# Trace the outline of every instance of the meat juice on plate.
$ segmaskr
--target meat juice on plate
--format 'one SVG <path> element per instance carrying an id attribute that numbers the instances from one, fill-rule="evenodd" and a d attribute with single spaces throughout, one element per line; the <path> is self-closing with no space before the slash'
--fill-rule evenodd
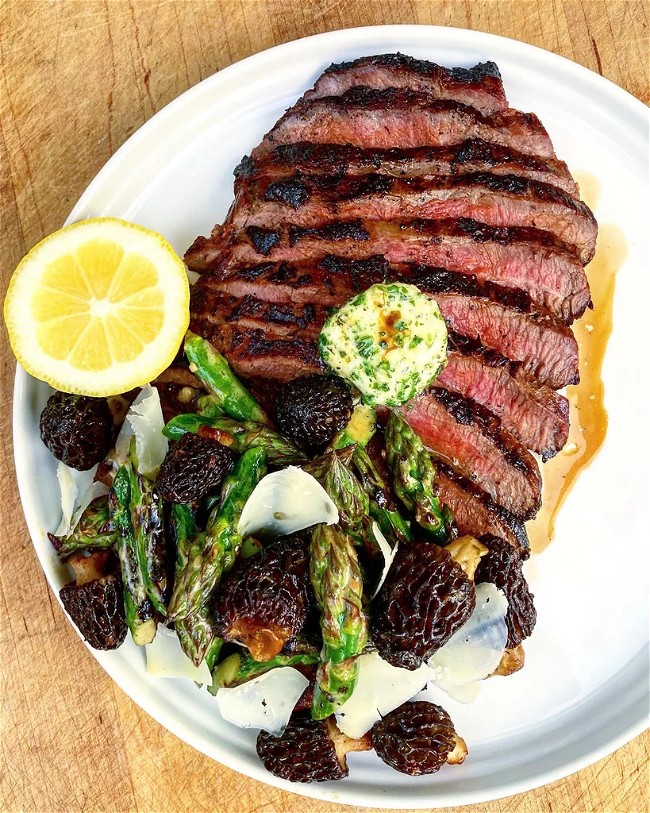
<path id="1" fill-rule="evenodd" d="M 604 384 L 601 376 L 602 366 L 612 328 L 616 274 L 627 254 L 625 239 L 619 227 L 613 224 L 600 224 L 596 253 L 587 270 L 594 308 L 575 323 L 574 329 L 579 348 L 580 384 L 565 389 L 570 406 L 570 431 L 566 445 L 559 454 L 542 466 L 543 485 L 542 506 L 536 518 L 527 527 L 531 548 L 536 553 L 542 552 L 554 537 L 556 517 L 581 472 L 590 464 L 604 441 L 608 425 L 608 417 L 604 402 Z M 573 172 L 574 176 L 579 183 L 583 199 L 591 209 L 595 208 L 600 193 L 596 177 L 584 172 Z"/>

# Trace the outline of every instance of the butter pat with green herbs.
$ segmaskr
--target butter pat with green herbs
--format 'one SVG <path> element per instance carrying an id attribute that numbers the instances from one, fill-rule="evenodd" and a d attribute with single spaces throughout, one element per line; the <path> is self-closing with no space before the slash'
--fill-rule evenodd
<path id="1" fill-rule="evenodd" d="M 443 369 L 447 359 L 447 330 L 437 303 L 412 285 L 401 283 L 374 284 L 352 299 L 328 317 L 319 336 L 320 354 L 325 364 L 334 372 L 354 385 L 361 393 L 365 403 L 373 405 L 399 406 L 415 396 L 431 384 Z"/>

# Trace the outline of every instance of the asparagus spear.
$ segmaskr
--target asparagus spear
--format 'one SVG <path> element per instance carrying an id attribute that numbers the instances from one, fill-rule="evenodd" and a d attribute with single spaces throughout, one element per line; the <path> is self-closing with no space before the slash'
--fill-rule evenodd
<path id="1" fill-rule="evenodd" d="M 126 623 L 130 630 L 134 641 L 138 645 L 150 643 L 155 636 L 157 624 L 153 617 L 153 607 L 148 595 L 140 572 L 135 537 L 132 524 L 130 507 L 131 491 L 130 463 L 127 463 L 117 470 L 109 497 L 110 514 L 116 529 L 117 549 L 120 563 L 123 586 Z"/>
<path id="2" fill-rule="evenodd" d="M 132 461 L 128 470 L 130 479 L 130 501 L 131 523 L 135 538 L 137 559 L 142 580 L 149 598 L 156 611 L 162 616 L 166 616 L 166 603 L 168 588 L 167 561 L 167 547 L 164 533 L 163 512 L 163 500 L 150 480 L 139 473 Z"/>
<path id="3" fill-rule="evenodd" d="M 356 445 L 365 447 L 375 433 L 377 420 L 376 410 L 369 406 L 363 404 L 359 404 L 354 407 L 352 415 L 347 425 L 339 432 L 333 438 L 328 447 L 327 451 L 342 449 L 352 445 Z"/>
<path id="4" fill-rule="evenodd" d="M 265 662 L 256 661 L 249 655 L 234 653 L 224 660 L 217 668 L 215 675 L 215 684 L 220 687 L 225 686 L 231 687 L 239 685 L 262 675 L 274 668 L 281 667 L 310 666 L 318 664 L 319 660 L 318 652 L 311 648 L 306 651 L 286 655 L 280 654 Z"/>
<path id="5" fill-rule="evenodd" d="M 211 670 L 223 643 L 214 630 L 214 623 L 208 605 L 202 604 L 198 610 L 175 623 L 175 629 L 184 653 L 198 666 L 205 658 Z M 197 532 L 196 522 L 189 506 L 181 504 L 172 504 L 170 525 L 176 542 L 176 553 L 175 578 L 179 579 L 188 564 L 191 544 Z"/>
<path id="6" fill-rule="evenodd" d="M 183 651 L 188 658 L 198 667 L 205 660 L 211 670 L 223 645 L 223 641 L 217 634 L 214 627 L 214 620 L 208 606 L 202 604 L 199 609 L 175 623 L 174 627 Z"/>
<path id="7" fill-rule="evenodd" d="M 224 481 L 219 504 L 213 508 L 207 520 L 206 531 L 197 535 L 190 546 L 187 564 L 176 583 L 169 606 L 168 619 L 177 621 L 186 617 L 208 602 L 223 574 L 231 569 L 243 539 L 237 529 L 243 507 L 255 487 L 266 471 L 264 452 L 258 448 L 253 448 L 244 453 L 237 462 L 232 472 Z"/>
<path id="8" fill-rule="evenodd" d="M 355 537 L 356 541 L 361 533 L 365 519 L 369 512 L 369 500 L 368 495 L 347 464 L 351 461 L 354 447 L 350 447 L 338 452 L 328 452 L 305 467 L 305 470 L 318 480 L 337 507 L 339 514 L 339 524 L 345 532 Z"/>
<path id="9" fill-rule="evenodd" d="M 250 420 L 266 424 L 270 423 L 267 415 L 254 398 L 236 378 L 226 360 L 208 341 L 188 331 L 185 338 L 184 351 L 190 363 L 190 369 L 202 382 L 208 390 L 216 399 L 219 405 L 227 415 L 238 420 Z"/>
<path id="10" fill-rule="evenodd" d="M 431 534 L 435 541 L 442 543 L 448 540 L 451 525 L 453 518 L 447 506 L 442 505 L 437 497 L 434 484 L 436 473 L 432 458 L 419 437 L 402 417 L 392 412 L 388 421 L 385 435 L 388 466 L 392 474 L 395 493 L 408 510 L 413 512 L 419 525 Z"/>
<path id="11" fill-rule="evenodd" d="M 203 417 L 212 418 L 223 416 L 223 410 L 219 403 L 218 399 L 211 395 L 201 395 L 196 400 L 196 412 Z"/>
<path id="12" fill-rule="evenodd" d="M 324 719 L 336 711 L 352 693 L 358 676 L 358 658 L 366 644 L 368 623 L 362 608 L 363 584 L 355 549 L 350 538 L 337 526 L 320 525 L 313 531 L 310 549 L 310 579 L 321 615 L 321 628 L 323 643 L 317 675 L 311 716 L 315 719 Z"/>
<path id="13" fill-rule="evenodd" d="M 288 440 L 265 424 L 252 421 L 243 421 L 239 422 L 227 417 L 208 417 L 190 413 L 175 416 L 164 426 L 163 433 L 170 439 L 177 440 L 184 434 L 189 432 L 213 438 L 239 455 L 251 448 L 259 447 L 263 449 L 269 464 L 281 467 L 304 464 L 309 459 Z"/>
<path id="14" fill-rule="evenodd" d="M 369 511 L 371 518 L 379 524 L 380 529 L 386 538 L 393 543 L 411 540 L 412 536 L 408 522 L 402 517 L 394 503 L 392 496 L 383 477 L 369 456 L 363 448 L 356 447 L 353 454 L 353 462 L 361 483 L 369 495 Z M 366 533 L 366 539 L 374 541 L 374 534 Z"/>
<path id="15" fill-rule="evenodd" d="M 92 501 L 83 512 L 77 526 L 68 537 L 63 536 L 58 537 L 53 534 L 47 534 L 62 561 L 64 561 L 74 553 L 89 549 L 111 548 L 117 540 L 114 524 L 109 513 L 108 496 L 102 496 Z"/>

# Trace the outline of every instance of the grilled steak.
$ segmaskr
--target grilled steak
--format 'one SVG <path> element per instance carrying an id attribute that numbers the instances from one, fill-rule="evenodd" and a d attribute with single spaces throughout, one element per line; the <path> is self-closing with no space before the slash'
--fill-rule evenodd
<path id="1" fill-rule="evenodd" d="M 404 223 L 381 221 L 336 222 L 318 229 L 284 226 L 269 230 L 252 227 L 236 233 L 229 250 L 234 261 L 245 263 L 261 262 L 266 255 L 271 259 L 297 261 L 326 256 L 330 254 L 356 260 L 379 254 L 392 263 L 417 263 L 442 267 L 455 272 L 475 275 L 479 279 L 522 290 L 536 303 L 568 322 L 580 316 L 590 303 L 589 286 L 580 260 L 560 242 L 547 233 L 533 229 L 488 227 L 469 219 L 432 221 L 420 220 Z M 215 257 L 220 256 L 223 249 L 220 239 L 216 246 Z"/>
<path id="2" fill-rule="evenodd" d="M 494 501 L 521 519 L 529 519 L 536 514 L 541 502 L 541 478 L 536 461 L 516 439 L 499 427 L 499 422 L 473 402 L 443 390 L 432 388 L 429 392 L 414 399 L 399 409 L 400 413 L 420 436 L 425 444 L 453 470 L 473 483 Z"/>
<path id="3" fill-rule="evenodd" d="M 555 158 L 553 147 L 545 128 L 535 115 L 507 109 L 490 116 L 484 116 L 475 108 L 453 101 L 437 99 L 429 94 L 407 88 L 391 88 L 380 90 L 364 87 L 353 87 L 340 96 L 330 96 L 299 102 L 282 117 L 251 155 L 257 161 L 275 146 L 303 141 L 337 144 L 350 144 L 360 147 L 383 149 L 459 144 L 469 138 L 478 138 L 518 150 L 523 153 Z"/>
<path id="4" fill-rule="evenodd" d="M 584 264 L 591 259 L 595 250 L 597 227 L 593 215 L 587 206 L 552 186 L 510 175 L 499 176 L 486 173 L 473 173 L 468 175 L 423 177 L 406 179 L 377 174 L 333 179 L 329 176 L 306 177 L 299 174 L 279 179 L 245 180 L 239 184 L 234 209 L 229 220 L 236 229 L 256 225 L 270 230 L 282 222 L 316 228 L 331 221 L 363 218 L 367 220 L 404 220 L 416 218 L 438 219 L 471 218 L 491 226 L 524 226 L 550 232 L 564 243 L 576 249 Z"/>
<path id="5" fill-rule="evenodd" d="M 431 62 L 396 53 L 372 56 L 332 65 L 318 79 L 313 89 L 304 94 L 303 100 L 341 95 L 354 86 L 364 86 L 377 89 L 396 88 L 408 88 L 428 93 L 437 98 L 454 100 L 475 108 L 487 115 L 507 108 L 507 102 L 498 68 L 494 62 L 479 63 L 471 68 L 446 68 Z"/>
<path id="6" fill-rule="evenodd" d="M 548 460 L 565 444 L 569 428 L 567 399 L 553 390 L 578 381 L 578 346 L 568 325 L 592 304 L 583 265 L 593 256 L 598 228 L 565 164 L 556 158 L 549 136 L 536 116 L 509 109 L 497 69 L 490 62 L 470 69 L 449 69 L 398 54 L 373 56 L 331 66 L 236 168 L 235 199 L 224 225 L 216 225 L 209 238 L 198 237 L 185 256 L 188 267 L 204 273 L 192 290 L 191 329 L 211 340 L 255 391 L 272 400 L 276 384 L 324 368 L 318 353 L 318 336 L 328 312 L 376 282 L 401 281 L 413 284 L 437 301 L 449 332 L 448 363 L 430 389 L 399 409 L 439 460 L 439 496 L 452 508 L 460 533 L 497 534 L 516 546 L 528 545 L 522 521 L 535 515 L 540 503 L 541 477 L 530 448 Z"/>
<path id="7" fill-rule="evenodd" d="M 578 382 L 578 361 L 577 344 L 569 328 L 551 315 L 532 308 L 528 298 L 489 284 L 481 284 L 474 278 L 434 268 L 404 264 L 391 265 L 379 257 L 357 261 L 343 261 L 329 256 L 320 263 L 270 263 L 226 271 L 215 279 L 211 274 L 198 282 L 193 291 L 193 312 L 217 312 L 223 314 L 236 304 L 217 297 L 217 292 L 235 297 L 248 298 L 248 316 L 255 315 L 256 323 L 250 327 L 265 329 L 282 319 L 285 325 L 292 324 L 303 338 L 317 335 L 330 307 L 341 305 L 358 292 L 377 282 L 401 281 L 413 284 L 436 299 L 449 330 L 473 340 L 518 364 L 522 370 L 542 384 L 557 388 Z M 277 308 L 262 308 L 260 300 L 291 306 L 290 316 Z M 236 307 L 226 318 L 234 322 L 242 311 Z M 295 304 L 303 304 L 303 313 L 295 308 Z M 310 325 L 314 327 L 306 334 L 304 329 Z"/>
<path id="8" fill-rule="evenodd" d="M 439 461 L 437 467 L 436 485 L 439 497 L 452 511 L 459 533 L 478 537 L 485 533 L 482 529 L 492 528 L 490 532 L 505 539 L 516 548 L 528 548 L 529 544 L 524 523 L 500 506 L 495 505 L 486 494 L 458 475 Z"/>
<path id="9" fill-rule="evenodd" d="M 559 188 L 574 197 L 578 197 L 578 189 L 565 163 L 554 158 L 542 158 L 479 139 L 469 139 L 460 143 L 442 147 L 419 147 L 404 149 L 365 149 L 348 145 L 303 142 L 280 145 L 269 152 L 264 160 L 258 162 L 246 156 L 235 169 L 235 178 L 284 177 L 299 172 L 307 175 L 322 174 L 336 178 L 376 173 L 398 177 L 418 177 L 430 175 L 449 175 L 488 172 L 497 175 L 512 175 L 548 184 Z"/>
<path id="10" fill-rule="evenodd" d="M 526 376 L 511 370 L 511 366 L 501 357 L 494 358 L 482 350 L 471 352 L 453 350 L 449 353 L 447 364 L 436 380 L 436 385 L 454 392 L 474 401 L 487 409 L 501 420 L 502 427 L 512 434 L 527 448 L 542 455 L 544 461 L 554 456 L 566 444 L 569 428 L 569 415 L 568 402 L 565 397 L 547 387 L 539 387 Z"/>

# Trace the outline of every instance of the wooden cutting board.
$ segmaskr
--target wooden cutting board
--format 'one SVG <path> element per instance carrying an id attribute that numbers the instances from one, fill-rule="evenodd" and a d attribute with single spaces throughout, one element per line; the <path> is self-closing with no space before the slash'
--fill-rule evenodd
<path id="1" fill-rule="evenodd" d="M 397 23 L 441 24 L 490 31 L 552 50 L 597 71 L 647 102 L 650 97 L 648 82 L 648 8 L 646 2 L 496 1 L 420 2 L 413 0 L 290 2 L 10 2 L 0 2 L 0 291 L 3 296 L 11 273 L 21 256 L 47 233 L 61 226 L 76 199 L 109 157 L 146 119 L 193 84 L 235 61 L 276 44 L 323 31 L 361 25 Z M 0 400 L 5 424 L 0 443 L 0 811 L 21 811 L 276 811 L 298 813 L 342 809 L 269 788 L 230 771 L 191 749 L 152 720 L 116 687 L 78 640 L 49 590 L 34 553 L 20 507 L 14 474 L 10 422 L 14 364 L 3 326 L 0 330 Z M 648 811 L 648 738 L 645 734 L 606 759 L 566 779 L 527 794 L 462 810 L 531 813 L 542 811 Z"/>

